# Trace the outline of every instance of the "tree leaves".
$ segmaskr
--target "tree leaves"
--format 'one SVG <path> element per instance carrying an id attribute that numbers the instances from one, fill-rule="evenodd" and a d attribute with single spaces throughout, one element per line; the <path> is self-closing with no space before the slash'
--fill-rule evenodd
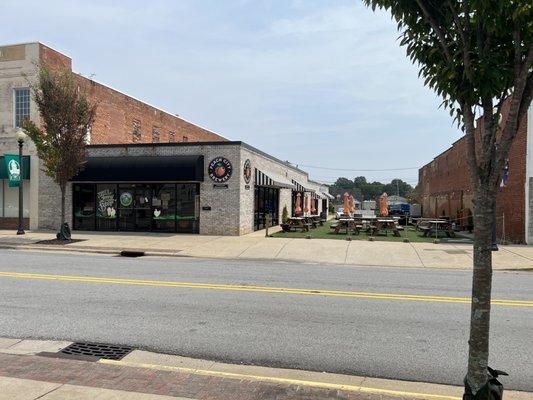
<path id="1" fill-rule="evenodd" d="M 41 127 L 29 120 L 24 123 L 24 128 L 36 146 L 39 157 L 42 161 L 44 166 L 43 170 L 49 176 L 60 186 L 63 191 L 67 183 L 83 166 L 85 159 L 85 149 L 87 134 L 91 129 L 96 113 L 97 105 L 88 100 L 83 90 L 78 84 L 73 73 L 69 70 L 63 69 L 52 69 L 44 64 L 39 67 L 38 82 L 32 88 L 33 97 L 38 106 L 41 120 Z"/>

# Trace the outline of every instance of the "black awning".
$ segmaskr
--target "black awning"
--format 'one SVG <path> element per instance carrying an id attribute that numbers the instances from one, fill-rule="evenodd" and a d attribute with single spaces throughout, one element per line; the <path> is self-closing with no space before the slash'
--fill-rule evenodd
<path id="1" fill-rule="evenodd" d="M 99 182 L 103 181 L 116 182 L 150 182 L 199 181 L 204 181 L 204 157 L 201 155 L 182 155 L 178 156 L 132 156 L 110 157 L 88 157 L 87 162 L 84 169 L 75 176 L 71 181 L 82 182 L 95 181 Z"/>

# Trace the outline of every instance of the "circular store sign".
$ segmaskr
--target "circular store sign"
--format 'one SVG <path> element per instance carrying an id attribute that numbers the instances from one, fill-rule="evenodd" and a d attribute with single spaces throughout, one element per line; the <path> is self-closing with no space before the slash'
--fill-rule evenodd
<path id="1" fill-rule="evenodd" d="M 243 175 L 244 173 L 244 180 L 246 184 L 249 184 L 251 179 L 252 170 L 251 165 L 251 161 L 248 159 L 247 159 L 244 164 Z"/>
<path id="2" fill-rule="evenodd" d="M 131 206 L 133 201 L 133 197 L 131 193 L 129 192 L 122 192 L 120 196 L 120 204 L 124 207 L 129 207 Z"/>
<path id="3" fill-rule="evenodd" d="M 230 161 L 225 158 L 221 157 L 217 157 L 211 161 L 209 165 L 208 170 L 209 175 L 214 182 L 219 183 L 223 183 L 229 180 L 231 176 L 232 172 L 232 165 Z"/>

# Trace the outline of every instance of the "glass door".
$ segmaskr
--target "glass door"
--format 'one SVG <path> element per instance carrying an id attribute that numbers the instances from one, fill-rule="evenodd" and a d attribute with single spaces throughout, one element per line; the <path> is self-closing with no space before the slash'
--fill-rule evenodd
<path id="1" fill-rule="evenodd" d="M 177 184 L 176 199 L 176 212 L 177 232 L 182 233 L 198 233 L 199 229 L 199 185 L 195 183 L 188 183 L 184 184 Z"/>
<path id="2" fill-rule="evenodd" d="M 135 185 L 129 184 L 119 185 L 118 204 L 118 229 L 121 231 L 135 231 L 136 226 L 135 224 L 134 201 L 134 195 Z"/>
<path id="3" fill-rule="evenodd" d="M 152 230 L 164 232 L 176 232 L 176 185 L 172 184 L 154 184 L 152 187 Z"/>
<path id="4" fill-rule="evenodd" d="M 136 185 L 134 192 L 134 201 L 135 223 L 135 231 L 150 231 L 152 226 L 152 209 L 151 205 L 152 201 L 151 199 L 152 193 L 151 187 L 147 185 Z"/>

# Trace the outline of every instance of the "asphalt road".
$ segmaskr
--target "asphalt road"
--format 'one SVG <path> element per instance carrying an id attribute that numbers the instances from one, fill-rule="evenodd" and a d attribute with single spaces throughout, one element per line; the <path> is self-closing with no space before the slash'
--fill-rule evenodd
<path id="1" fill-rule="evenodd" d="M 444 302 L 426 296 L 468 297 L 471 277 L 470 271 L 412 269 L 302 264 L 275 262 L 212 260 L 184 258 L 145 258 L 131 259 L 96 255 L 60 254 L 0 250 L 0 332 L 0 336 L 117 343 L 163 352 L 220 361 L 353 374 L 357 375 L 460 385 L 465 374 L 469 316 L 469 305 L 455 301 Z M 533 307 L 505 305 L 493 306 L 491 341 L 491 366 L 511 373 L 502 379 L 507 389 L 533 391 Z M 494 274 L 493 299 L 533 301 L 533 272 L 499 272 Z M 278 289 L 242 291 L 224 285 L 233 285 L 309 289 L 314 291 L 288 293 Z M 1 275 L 6 272 L 74 276 L 73 281 L 51 277 Z M 406 300 L 395 294 L 422 295 L 420 300 Z M 338 295 L 338 291 L 359 292 L 352 296 Z M 163 283 L 139 283 L 139 280 L 157 280 Z M 178 286 L 164 286 L 168 281 L 181 282 Z M 367 293 L 384 294 L 366 299 Z M 205 284 L 195 288 L 186 283 Z M 107 278 L 123 278 L 112 283 Z M 106 278 L 96 282 L 93 277 Z"/>

